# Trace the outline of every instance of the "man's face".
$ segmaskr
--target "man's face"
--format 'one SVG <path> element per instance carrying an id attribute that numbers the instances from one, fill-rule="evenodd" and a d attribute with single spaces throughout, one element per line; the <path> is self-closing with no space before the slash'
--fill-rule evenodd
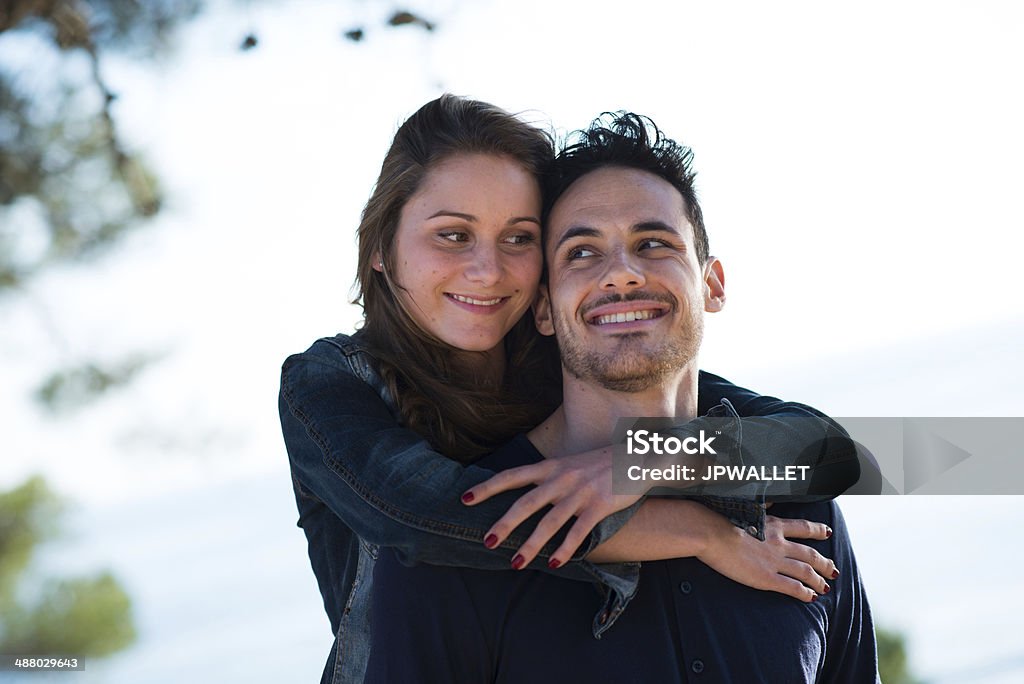
<path id="1" fill-rule="evenodd" d="M 698 262 L 694 248 L 693 229 L 687 218 L 683 198 L 671 184 L 648 172 L 620 167 L 603 167 L 580 178 L 558 199 L 550 215 L 545 250 L 549 277 L 536 306 L 536 320 L 542 334 L 556 334 L 564 368 L 572 375 L 615 391 L 636 392 L 648 389 L 695 362 L 703 331 L 703 311 L 718 311 L 725 302 L 721 264 L 711 257 L 705 265 Z"/>

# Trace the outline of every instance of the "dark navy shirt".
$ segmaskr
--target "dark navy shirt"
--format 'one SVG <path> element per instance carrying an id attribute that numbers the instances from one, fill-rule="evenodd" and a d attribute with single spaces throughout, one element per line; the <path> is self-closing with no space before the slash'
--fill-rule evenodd
<path id="1" fill-rule="evenodd" d="M 738 584 L 693 558 L 643 563 L 638 592 L 631 605 L 598 641 L 588 625 L 602 598 L 594 586 L 535 571 L 489 571 L 427 565 L 404 566 L 391 549 L 382 549 L 374 572 L 371 653 L 365 682 L 738 682 L 743 683 L 876 682 L 877 664 L 873 625 L 842 515 L 834 502 L 774 504 L 772 515 L 825 522 L 835 531 L 829 540 L 809 544 L 834 561 L 841 573 L 829 592 L 811 603 Z M 481 463 L 497 471 L 538 461 L 544 457 L 521 435 Z"/>

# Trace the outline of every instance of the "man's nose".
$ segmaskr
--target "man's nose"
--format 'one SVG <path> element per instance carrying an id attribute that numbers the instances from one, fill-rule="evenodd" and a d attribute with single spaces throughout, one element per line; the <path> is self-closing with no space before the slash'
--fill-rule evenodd
<path id="1" fill-rule="evenodd" d="M 610 255 L 607 268 L 602 279 L 602 289 L 633 289 L 645 286 L 646 279 L 638 257 L 625 250 L 617 250 Z"/>
<path id="2" fill-rule="evenodd" d="M 470 260 L 465 271 L 466 279 L 483 287 L 490 287 L 496 284 L 503 278 L 504 266 L 497 246 L 491 246 L 481 245 L 468 256 Z"/>

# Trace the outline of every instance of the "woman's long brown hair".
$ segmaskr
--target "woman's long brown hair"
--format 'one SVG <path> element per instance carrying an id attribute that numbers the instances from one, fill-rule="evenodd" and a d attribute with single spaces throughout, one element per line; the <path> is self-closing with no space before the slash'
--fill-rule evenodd
<path id="1" fill-rule="evenodd" d="M 513 160 L 538 178 L 553 155 L 551 136 L 492 105 L 447 94 L 421 107 L 400 127 L 382 165 L 375 188 L 364 209 L 358 232 L 358 266 L 355 301 L 364 309 L 363 341 L 379 362 L 380 371 L 399 408 L 403 424 L 422 434 L 440 453 L 467 464 L 516 434 L 533 428 L 556 407 L 561 395 L 557 353 L 552 339 L 540 336 L 528 314 L 505 336 L 505 377 L 501 387 L 492 387 L 470 370 L 466 352 L 457 350 L 427 333 L 408 315 L 397 294 L 399 286 L 392 278 L 394 260 L 393 247 L 403 206 L 417 190 L 429 170 L 444 159 L 459 153 L 501 154 Z M 380 272 L 373 267 L 378 255 L 384 265 Z"/>

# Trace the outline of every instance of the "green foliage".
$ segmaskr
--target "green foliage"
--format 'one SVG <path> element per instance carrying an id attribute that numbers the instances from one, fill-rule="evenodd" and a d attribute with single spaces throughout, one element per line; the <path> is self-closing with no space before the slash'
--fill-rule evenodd
<path id="1" fill-rule="evenodd" d="M 918 680 L 911 675 L 908 668 L 906 644 L 904 636 L 900 633 L 876 627 L 876 638 L 878 647 L 879 671 L 883 684 L 917 684 Z"/>
<path id="2" fill-rule="evenodd" d="M 113 364 L 102 365 L 97 362 L 91 362 L 54 371 L 40 386 L 36 393 L 36 400 L 55 414 L 80 408 L 107 391 L 127 384 L 156 358 L 152 355 L 137 355 Z"/>
<path id="3" fill-rule="evenodd" d="M 95 577 L 52 582 L 45 589 L 43 598 L 31 611 L 23 612 L 22 617 L 5 636 L 0 647 L 3 652 L 23 654 L 71 654 L 100 657 L 112 654 L 131 644 L 136 636 L 131 610 L 131 599 L 110 573 L 103 573 Z"/>
<path id="4" fill-rule="evenodd" d="M 54 537 L 57 531 L 56 520 L 61 511 L 61 505 L 56 496 L 50 491 L 41 477 L 35 476 L 11 491 L 0 493 L 0 614 L 6 614 L 14 603 L 14 592 L 17 579 L 27 567 L 37 543 Z"/>
<path id="5" fill-rule="evenodd" d="M 30 571 L 32 555 L 38 545 L 56 535 L 62 507 L 59 500 L 38 475 L 9 492 L 0 492 L 0 653 L 35 655 L 62 654 L 101 657 L 122 649 L 134 642 L 135 634 L 130 598 L 110 573 L 105 572 L 90 578 L 67 578 L 45 582 L 34 601 L 21 600 L 18 591 Z"/>
<path id="6" fill-rule="evenodd" d="M 142 3 L 132 0 L 95 0 L 87 5 L 76 0 L 15 0 L 0 12 L 0 39 L 21 39 L 30 51 L 50 49 L 40 68 L 27 63 L 0 70 L 0 293 L 20 285 L 48 266 L 82 261 L 115 244 L 121 236 L 158 212 L 163 200 L 154 174 L 148 170 L 140 155 L 129 151 L 120 138 L 111 109 L 117 96 L 105 83 L 100 61 L 101 52 L 112 50 L 150 57 L 165 49 L 175 26 L 195 15 L 201 5 L 195 0 L 166 0 Z"/>

